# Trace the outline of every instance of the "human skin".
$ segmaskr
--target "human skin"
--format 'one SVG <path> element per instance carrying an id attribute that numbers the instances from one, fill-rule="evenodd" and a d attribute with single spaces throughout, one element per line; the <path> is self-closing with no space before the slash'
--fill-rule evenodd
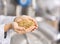
<path id="1" fill-rule="evenodd" d="M 29 19 L 33 21 L 35 25 L 30 27 L 27 29 L 26 29 L 23 27 L 18 26 L 18 23 L 16 22 L 20 22 L 22 20 L 20 16 L 15 18 L 13 23 L 6 24 L 4 27 L 5 32 L 6 32 L 10 29 L 12 29 L 19 34 L 23 34 L 34 31 L 35 30 L 38 28 L 37 22 L 34 20 L 36 19 L 34 19 L 29 16 L 22 16 L 22 18 L 24 18 L 28 20 Z"/>
<path id="2" fill-rule="evenodd" d="M 4 27 L 4 32 L 6 32 L 11 29 L 12 29 L 12 23 L 7 23 L 9 24 L 5 24 Z"/>

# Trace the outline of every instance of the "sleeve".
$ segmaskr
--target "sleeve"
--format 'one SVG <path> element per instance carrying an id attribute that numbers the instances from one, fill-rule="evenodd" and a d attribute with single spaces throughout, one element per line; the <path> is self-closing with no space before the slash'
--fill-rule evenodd
<path id="1" fill-rule="evenodd" d="M 4 38 L 4 25 L 0 25 L 0 44 L 3 44 Z"/>

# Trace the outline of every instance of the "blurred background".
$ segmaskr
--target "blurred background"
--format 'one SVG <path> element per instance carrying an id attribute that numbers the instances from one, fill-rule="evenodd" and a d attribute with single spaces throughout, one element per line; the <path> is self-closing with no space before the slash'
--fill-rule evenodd
<path id="1" fill-rule="evenodd" d="M 25 3 L 25 6 L 23 2 L 24 0 L 20 2 L 20 0 L 16 1 L 18 0 L 0 0 L 0 15 L 14 16 L 19 15 L 28 15 L 34 17 L 39 17 L 39 16 L 44 18 L 44 19 L 52 21 L 54 21 L 55 24 L 56 19 L 57 20 L 59 20 L 59 16 L 60 6 L 60 0 L 52 0 L 54 1 L 50 0 L 30 0 Z M 47 22 L 51 23 L 49 21 Z M 22 3 L 21 4 L 21 2 L 22 2 Z M 28 2 L 29 2 L 29 3 L 28 4 Z M 53 24 L 53 25 L 54 25 L 54 24 Z"/>
<path id="2" fill-rule="evenodd" d="M 48 35 L 51 34 L 51 36 L 54 36 L 54 33 L 52 34 L 53 31 L 54 29 L 55 34 L 58 31 L 59 34 L 59 29 L 58 30 L 59 18 L 60 18 L 59 14 L 60 15 L 60 0 L 0 0 L 0 15 L 3 15 L 3 16 L 19 16 L 19 15 L 28 15 L 35 18 L 39 25 L 40 24 L 39 27 L 41 27 L 38 29 L 43 28 L 43 32 L 42 32 L 43 33 L 44 31 L 46 31 L 46 33 L 49 33 Z M 49 28 L 47 28 L 48 26 L 51 27 L 50 30 L 48 30 Z M 45 27 L 46 26 L 46 30 L 43 27 Z M 52 44 L 52 43 L 49 43 L 49 44 Z M 42 24 L 41 22 L 43 22 Z M 48 24 L 48 25 L 45 25 Z M 49 31 L 52 31 L 52 32 Z M 48 38 L 49 38 L 49 35 Z M 13 44 L 13 43 L 10 43 Z M 45 43 L 48 44 L 48 43 Z M 15 38 L 13 37 L 13 38 Z M 50 32 L 50 33 L 49 32 Z M 40 33 L 41 34 L 41 33 Z M 54 38 L 54 37 L 53 37 Z M 20 38 L 21 39 L 21 38 Z M 53 41 L 54 42 L 54 41 Z M 14 43 L 15 44 L 15 43 Z M 54 44 L 55 44 L 55 43 Z"/>

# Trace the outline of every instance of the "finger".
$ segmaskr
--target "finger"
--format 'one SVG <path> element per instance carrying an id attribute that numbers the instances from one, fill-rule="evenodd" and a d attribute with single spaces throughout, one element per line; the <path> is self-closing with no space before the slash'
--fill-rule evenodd
<path id="1" fill-rule="evenodd" d="M 26 32 L 25 31 L 21 31 L 20 29 L 20 31 L 16 29 L 14 30 L 19 34 L 25 34 Z"/>
<path id="2" fill-rule="evenodd" d="M 26 34 L 26 32 L 24 31 L 20 31 L 17 33 L 22 34 Z"/>
<path id="3" fill-rule="evenodd" d="M 19 27 L 16 29 L 21 30 L 25 30 L 25 28 L 23 27 Z"/>
<path id="4" fill-rule="evenodd" d="M 35 31 L 38 27 L 36 27 L 33 29 L 32 30 L 31 32 Z"/>
<path id="5" fill-rule="evenodd" d="M 24 31 L 28 32 L 31 32 L 35 27 L 36 26 L 32 26 Z"/>

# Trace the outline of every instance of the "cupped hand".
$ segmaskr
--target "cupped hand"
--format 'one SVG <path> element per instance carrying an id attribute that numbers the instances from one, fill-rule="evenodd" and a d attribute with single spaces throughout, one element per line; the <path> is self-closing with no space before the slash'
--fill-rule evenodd
<path id="1" fill-rule="evenodd" d="M 34 31 L 35 30 L 38 28 L 38 25 L 35 19 L 30 17 L 31 16 L 27 16 L 23 15 L 25 16 L 20 16 L 15 18 L 13 24 L 12 22 L 13 26 L 14 31 L 15 31 L 19 34 L 23 34 Z M 18 21 L 19 22 L 23 19 L 25 19 L 29 21 L 30 20 L 32 20 L 34 23 L 35 24 L 26 29 L 25 27 L 22 27 L 18 25 Z"/>

